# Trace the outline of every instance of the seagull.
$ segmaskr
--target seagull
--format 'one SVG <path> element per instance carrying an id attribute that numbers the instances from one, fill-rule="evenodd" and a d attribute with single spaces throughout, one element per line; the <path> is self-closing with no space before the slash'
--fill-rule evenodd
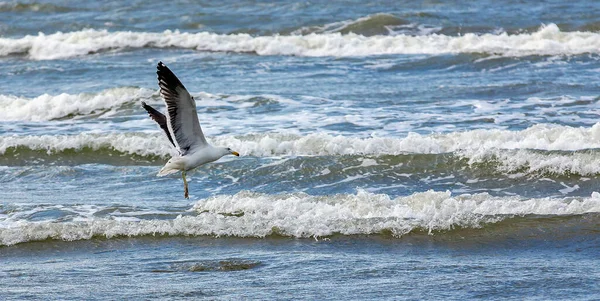
<path id="1" fill-rule="evenodd" d="M 160 88 L 160 93 L 165 102 L 167 110 L 167 116 L 142 101 L 142 106 L 153 120 L 163 129 L 172 146 L 177 150 L 179 154 L 171 158 L 158 173 L 157 176 L 164 176 L 181 171 L 184 185 L 184 198 L 189 199 L 186 172 L 230 154 L 239 156 L 238 152 L 225 147 L 214 147 L 207 142 L 198 120 L 195 100 L 171 70 L 160 61 L 157 66 L 158 84 Z"/>

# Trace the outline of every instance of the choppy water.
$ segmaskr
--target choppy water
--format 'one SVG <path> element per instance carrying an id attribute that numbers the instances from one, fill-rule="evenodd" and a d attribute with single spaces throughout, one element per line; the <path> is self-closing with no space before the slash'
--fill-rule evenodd
<path id="1" fill-rule="evenodd" d="M 349 299 L 599 299 L 600 161 L 600 25 L 598 4 L 588 1 L 525 3 L 515 1 L 395 3 L 385 1 L 291 2 L 264 3 L 252 1 L 163 3 L 154 1 L 112 2 L 0 2 L 0 259 L 0 296 L 2 300 L 45 299 Z M 157 90 L 155 68 L 158 61 L 166 62 L 197 100 L 200 124 L 211 143 L 240 151 L 241 158 L 227 157 L 189 173 L 191 200 L 184 200 L 181 178 L 154 176 L 173 152 L 162 133 L 140 106 L 140 100 L 165 110 Z"/>

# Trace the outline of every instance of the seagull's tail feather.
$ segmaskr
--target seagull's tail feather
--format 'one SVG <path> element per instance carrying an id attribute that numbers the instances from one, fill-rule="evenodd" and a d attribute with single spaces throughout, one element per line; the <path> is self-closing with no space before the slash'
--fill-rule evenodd
<path id="1" fill-rule="evenodd" d="M 164 176 L 168 175 L 184 170 L 184 164 L 183 160 L 180 160 L 180 158 L 175 157 L 170 159 L 160 171 L 158 172 L 157 176 L 161 177 Z"/>
<path id="2" fill-rule="evenodd" d="M 175 169 L 165 166 L 158 172 L 157 176 L 161 177 L 164 176 L 169 175 L 175 173 L 179 171 L 178 169 Z"/>

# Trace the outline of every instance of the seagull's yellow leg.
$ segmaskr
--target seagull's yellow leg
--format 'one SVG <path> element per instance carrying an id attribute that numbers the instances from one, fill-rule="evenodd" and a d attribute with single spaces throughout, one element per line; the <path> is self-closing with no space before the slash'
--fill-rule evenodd
<path id="1" fill-rule="evenodd" d="M 182 175 L 184 186 L 184 197 L 187 199 L 189 199 L 188 188 L 188 184 L 186 178 L 186 170 L 182 171 Z"/>

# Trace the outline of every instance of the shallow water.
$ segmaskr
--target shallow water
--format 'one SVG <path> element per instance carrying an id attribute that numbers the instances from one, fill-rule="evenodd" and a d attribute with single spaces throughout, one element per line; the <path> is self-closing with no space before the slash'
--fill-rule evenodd
<path id="1" fill-rule="evenodd" d="M 2 270 L 4 282 L 8 287 L 18 286 L 6 294 L 7 299 L 34 298 L 38 292 L 51 299 L 103 299 L 109 285 L 112 298 L 221 299 L 251 298 L 266 299 L 304 299 L 371 298 L 380 299 L 447 298 L 454 299 L 458 295 L 468 298 L 483 298 L 514 299 L 529 296 L 536 298 L 585 298 L 598 293 L 597 282 L 600 275 L 595 267 L 594 250 L 597 240 L 581 250 L 574 250 L 570 245 L 578 239 L 564 238 L 549 248 L 535 250 L 545 242 L 511 236 L 469 231 L 476 240 L 469 243 L 453 238 L 416 234 L 403 238 L 401 242 L 392 237 L 332 237 L 330 241 L 296 240 L 283 238 L 249 239 L 195 237 L 191 238 L 159 238 L 149 237 L 69 242 L 50 241 L 42 243 L 23 244 L 0 250 L 16 268 Z M 35 256 L 37 263 L 31 264 L 31 256 Z M 55 286 L 56 282 L 69 284 Z M 448 289 L 439 289 L 440 284 Z"/>
<path id="2" fill-rule="evenodd" d="M 598 99 L 600 88 L 600 25 L 594 12 L 599 6 L 588 1 L 531 3 L 482 1 L 411 4 L 351 1 L 331 3 L 230 1 L 224 2 L 176 3 L 168 6 L 152 1 L 91 3 L 0 1 L 0 75 L 4 80 L 0 95 L 0 215 L 1 299 L 129 299 L 133 298 L 204 299 L 598 299 L 598 253 L 600 129 Z M 159 60 L 170 66 L 197 101 L 199 119 L 210 143 L 240 151 L 241 158 L 227 157 L 188 173 L 191 199 L 184 199 L 181 178 L 154 176 L 173 152 L 164 136 L 139 106 L 141 101 L 165 110 L 157 90 L 155 68 Z"/>

